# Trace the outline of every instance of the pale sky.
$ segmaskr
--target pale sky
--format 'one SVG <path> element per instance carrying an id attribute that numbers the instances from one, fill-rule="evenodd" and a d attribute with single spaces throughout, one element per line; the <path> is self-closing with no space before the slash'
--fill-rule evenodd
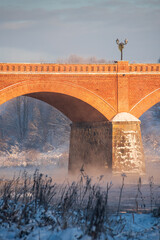
<path id="1" fill-rule="evenodd" d="M 87 58 L 93 56 L 111 61 L 120 59 L 120 53 L 115 42 L 118 37 L 121 42 L 127 37 L 129 43 L 125 46 L 124 53 L 124 59 L 133 62 L 157 62 L 160 57 L 160 0 L 0 0 L 0 62 L 56 62 L 57 59 L 65 59 L 72 54 Z"/>

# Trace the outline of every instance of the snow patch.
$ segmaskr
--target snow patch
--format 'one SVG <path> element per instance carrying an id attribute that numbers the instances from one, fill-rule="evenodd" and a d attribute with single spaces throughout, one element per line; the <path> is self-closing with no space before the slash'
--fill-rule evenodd
<path id="1" fill-rule="evenodd" d="M 112 122 L 140 122 L 140 120 L 136 118 L 136 117 L 129 113 L 125 112 L 120 112 L 122 113 L 118 113 L 112 120 Z"/>

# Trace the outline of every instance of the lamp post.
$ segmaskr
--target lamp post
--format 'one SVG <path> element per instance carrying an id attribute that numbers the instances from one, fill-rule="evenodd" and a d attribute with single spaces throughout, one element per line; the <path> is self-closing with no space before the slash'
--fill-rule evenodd
<path id="1" fill-rule="evenodd" d="M 117 39 L 116 42 L 120 51 L 121 51 L 121 60 L 123 60 L 123 52 L 124 44 L 125 46 L 128 42 L 127 38 L 126 40 L 125 38 L 124 42 L 121 42 L 120 44 L 119 39 Z"/>

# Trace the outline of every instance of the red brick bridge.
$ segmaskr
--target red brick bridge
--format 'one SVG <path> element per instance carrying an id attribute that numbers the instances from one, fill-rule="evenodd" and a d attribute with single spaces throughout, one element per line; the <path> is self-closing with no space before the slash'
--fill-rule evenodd
<path id="1" fill-rule="evenodd" d="M 145 171 L 145 164 L 142 145 L 140 127 L 140 122 L 138 119 L 145 111 L 160 101 L 160 64 L 130 64 L 126 61 L 119 61 L 113 64 L 48 64 L 36 63 L 32 64 L 28 63 L 0 63 L 0 105 L 9 100 L 18 96 L 25 95 L 41 100 L 53 106 L 62 112 L 72 121 L 70 141 L 69 170 L 76 171 L 83 164 L 89 169 L 95 169 L 100 168 L 100 171 L 108 171 L 105 169 L 111 169 L 115 172 L 131 172 L 140 173 Z"/>

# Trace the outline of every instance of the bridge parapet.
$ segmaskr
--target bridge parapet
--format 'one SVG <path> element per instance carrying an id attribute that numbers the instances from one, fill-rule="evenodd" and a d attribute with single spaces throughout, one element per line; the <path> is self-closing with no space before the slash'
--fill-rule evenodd
<path id="1" fill-rule="evenodd" d="M 86 72 L 84 73 L 89 73 L 110 72 L 117 72 L 117 65 L 115 64 L 50 64 L 44 63 L 46 64 L 40 63 L 29 64 L 21 63 L 23 64 L 15 63 L 0 63 L 0 72 L 21 72 L 25 73 L 31 72 L 31 73 L 35 72 L 40 73 L 81 73 Z"/>
<path id="2" fill-rule="evenodd" d="M 159 72 L 160 70 L 160 64 L 130 64 L 129 67 L 129 72 Z"/>
<path id="3" fill-rule="evenodd" d="M 57 64 L 37 63 L 0 63 L 0 73 L 9 73 L 13 72 L 18 73 L 66 73 L 114 73 L 112 74 L 124 72 L 128 73 L 137 72 L 145 73 L 152 72 L 156 72 L 156 73 L 160 71 L 160 64 L 130 64 L 126 61 L 120 61 L 112 64 Z"/>

